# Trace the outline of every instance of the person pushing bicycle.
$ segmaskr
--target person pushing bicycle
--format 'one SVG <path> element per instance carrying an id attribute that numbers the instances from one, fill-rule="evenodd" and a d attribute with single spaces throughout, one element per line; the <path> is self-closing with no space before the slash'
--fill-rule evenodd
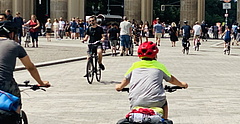
<path id="1" fill-rule="evenodd" d="M 20 98 L 20 102 L 18 107 L 16 111 L 5 111 L 0 109 L 0 123 L 3 124 L 15 124 L 18 120 L 20 115 L 19 114 L 21 106 L 21 100 L 20 91 L 17 84 L 14 79 L 13 74 L 13 72 L 15 68 L 16 62 L 16 58 L 20 59 L 22 63 L 26 68 L 34 79 L 37 81 L 40 86 L 50 86 L 49 82 L 47 81 L 42 81 L 37 69 L 31 61 L 24 48 L 15 41 L 13 40 L 17 37 L 14 37 L 17 30 L 15 29 L 17 29 L 14 24 L 15 23 L 6 20 L 6 15 L 4 14 L 0 14 L 0 90 L 11 94 L 16 96 Z"/>
<path id="2" fill-rule="evenodd" d="M 91 38 L 89 40 L 89 43 L 93 43 L 97 41 L 101 41 L 100 40 L 103 42 L 105 39 L 104 32 L 102 27 L 98 26 L 96 16 L 91 16 L 89 19 L 90 26 L 88 28 L 86 32 L 86 35 L 84 39 L 83 40 L 83 41 L 87 41 L 89 39 L 87 38 Z M 105 70 L 105 66 L 102 63 L 102 56 L 103 48 L 102 44 L 103 43 L 98 43 L 97 51 L 98 55 L 98 59 L 99 67 L 103 70 Z M 88 55 L 89 53 L 90 52 L 92 51 L 89 51 L 90 49 L 88 48 Z"/>
<path id="3" fill-rule="evenodd" d="M 188 87 L 188 83 L 181 82 L 174 77 L 174 76 L 170 74 L 164 65 L 156 60 L 156 57 L 159 50 L 158 49 L 156 45 L 156 44 L 151 41 L 146 41 L 140 45 L 137 52 L 138 52 L 138 56 L 141 60 L 142 61 L 135 62 L 129 69 L 125 74 L 125 76 L 121 83 L 116 85 L 115 88 L 118 91 L 122 90 L 123 88 L 129 84 L 129 98 L 131 106 L 130 106 L 132 110 L 135 107 L 148 107 L 146 108 L 154 107 L 158 107 L 163 108 L 163 118 L 166 119 L 168 118 L 168 108 L 166 96 L 163 85 L 162 80 L 163 82 L 163 79 L 172 84 L 175 85 L 186 88 Z"/>

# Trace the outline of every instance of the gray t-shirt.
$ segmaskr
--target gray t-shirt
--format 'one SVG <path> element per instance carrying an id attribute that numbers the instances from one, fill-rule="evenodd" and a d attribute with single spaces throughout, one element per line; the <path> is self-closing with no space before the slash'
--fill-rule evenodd
<path id="1" fill-rule="evenodd" d="M 0 39 L 0 82 L 3 81 L 11 81 L 13 78 L 13 72 L 15 68 L 16 62 L 16 58 L 22 58 L 26 56 L 27 54 L 23 47 L 19 45 L 15 42 L 11 40 L 4 40 Z"/>
<path id="2" fill-rule="evenodd" d="M 130 81 L 129 92 L 129 98 L 131 106 L 131 108 L 138 106 L 145 107 L 162 107 L 163 103 L 166 99 L 164 88 L 162 83 L 163 79 L 167 81 L 170 81 L 171 75 L 167 70 L 165 66 L 157 61 L 155 60 L 151 61 L 143 60 L 133 64 L 132 66 L 125 75 L 125 78 Z"/>

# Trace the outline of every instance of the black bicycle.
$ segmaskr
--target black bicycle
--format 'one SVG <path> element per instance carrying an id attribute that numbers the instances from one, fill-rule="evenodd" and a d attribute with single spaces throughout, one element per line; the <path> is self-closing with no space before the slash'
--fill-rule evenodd
<path id="1" fill-rule="evenodd" d="M 87 62 L 86 73 L 87 80 L 89 84 L 92 84 L 94 76 L 94 74 L 96 75 L 96 79 L 99 83 L 101 79 L 101 69 L 98 64 L 98 60 L 97 47 L 102 44 L 101 43 L 100 41 L 97 41 L 93 43 L 88 43 L 89 53 L 89 57 Z"/>
<path id="2" fill-rule="evenodd" d="M 188 39 L 184 37 L 183 37 L 182 41 L 183 51 L 182 49 L 183 54 L 186 54 L 184 53 L 189 54 L 189 50 L 190 44 L 189 39 Z"/>
<path id="3" fill-rule="evenodd" d="M 20 91 L 23 92 L 25 90 L 30 89 L 34 91 L 39 90 L 47 91 L 43 88 L 45 87 L 46 88 L 49 86 L 45 86 L 33 85 L 29 85 L 30 81 L 24 81 L 23 84 L 18 84 L 19 87 L 27 87 L 27 89 L 24 89 Z M 28 121 L 26 113 L 22 110 L 20 112 L 20 119 L 19 124 L 28 124 Z"/>
<path id="4" fill-rule="evenodd" d="M 224 54 L 226 54 L 230 55 L 230 42 L 225 42 L 226 46 L 226 49 L 224 50 Z"/>
<path id="5" fill-rule="evenodd" d="M 125 118 L 118 121 L 117 124 L 173 124 L 173 121 L 171 120 L 166 119 L 168 120 L 166 120 L 162 119 L 159 115 L 157 122 L 154 122 L 157 120 L 155 119 L 150 118 L 152 117 L 148 118 L 141 118 L 144 120 L 140 120 L 142 122 L 140 123 L 135 122 L 134 117 L 129 118 Z M 177 91 L 179 89 L 184 89 L 184 87 L 174 86 L 169 86 L 165 85 L 164 89 L 166 92 L 170 92 L 171 93 Z M 129 88 L 124 88 L 120 91 L 125 91 L 129 92 Z M 139 119 L 138 117 L 137 121 L 139 121 Z M 163 113 L 158 113 L 161 114 Z"/>
<path id="6" fill-rule="evenodd" d="M 195 51 L 199 51 L 199 49 L 201 44 L 199 36 L 196 40 L 197 40 L 197 42 L 195 46 Z"/>

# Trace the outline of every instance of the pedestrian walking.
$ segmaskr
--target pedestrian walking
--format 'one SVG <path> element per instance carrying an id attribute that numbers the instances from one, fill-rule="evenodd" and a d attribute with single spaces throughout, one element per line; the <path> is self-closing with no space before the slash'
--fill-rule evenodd
<path id="1" fill-rule="evenodd" d="M 111 27 L 108 31 L 108 38 L 110 42 L 112 54 L 112 56 L 116 56 L 117 54 L 116 53 L 116 49 L 117 41 L 119 36 L 119 32 L 117 28 L 117 25 L 118 24 L 115 23 L 111 24 Z"/>
<path id="2" fill-rule="evenodd" d="M 57 18 L 55 18 L 53 24 L 54 38 L 57 39 L 59 38 L 59 22 Z"/>
<path id="3" fill-rule="evenodd" d="M 23 30 L 22 25 L 24 25 L 23 19 L 20 15 L 20 12 L 16 12 L 16 16 L 13 18 L 13 22 L 16 24 L 17 30 L 18 41 L 17 41 L 21 46 L 21 43 L 22 39 L 21 41 L 23 34 Z"/>
<path id="4" fill-rule="evenodd" d="M 45 22 L 46 34 L 47 41 L 49 41 L 50 43 L 51 39 L 52 27 L 51 19 L 49 18 L 48 17 L 46 24 Z"/>
<path id="5" fill-rule="evenodd" d="M 36 47 L 34 46 L 38 47 L 38 35 L 40 24 L 38 20 L 37 19 L 36 15 L 31 15 L 31 19 L 25 24 L 23 25 L 25 26 L 29 25 L 30 29 L 29 28 L 31 39 L 32 37 L 32 47 Z"/>
<path id="6" fill-rule="evenodd" d="M 125 55 L 128 56 L 129 56 L 128 54 L 128 50 L 130 46 L 130 42 L 133 42 L 131 41 L 130 41 L 130 37 L 132 34 L 132 29 L 131 24 L 132 23 L 128 22 L 128 18 L 125 16 L 124 15 L 123 20 L 120 24 L 120 39 L 121 43 L 120 41 L 121 51 L 120 56 L 123 56 L 124 54 L 124 47 L 125 49 Z"/>
<path id="7" fill-rule="evenodd" d="M 160 20 L 158 20 L 158 22 L 154 25 L 153 30 L 153 34 L 155 37 L 156 43 L 159 47 L 160 45 L 160 41 L 162 34 L 164 30 L 164 28 L 161 24 Z"/>
<path id="8" fill-rule="evenodd" d="M 169 32 L 170 36 L 170 40 L 172 44 L 172 47 L 175 47 L 176 45 L 176 41 L 178 41 L 178 29 L 175 22 L 172 22 L 171 25 Z"/>
<path id="9" fill-rule="evenodd" d="M 59 19 L 59 35 L 60 39 L 63 39 L 65 27 L 65 22 L 61 16 Z"/>

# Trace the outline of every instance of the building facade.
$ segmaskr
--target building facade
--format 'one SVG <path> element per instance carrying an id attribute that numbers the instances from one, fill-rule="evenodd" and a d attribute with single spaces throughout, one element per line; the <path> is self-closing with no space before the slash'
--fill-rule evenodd
<path id="1" fill-rule="evenodd" d="M 46 18 L 51 17 L 52 19 L 62 17 L 66 20 L 70 20 L 71 17 L 75 17 L 84 18 L 85 16 L 85 6 L 86 0 L 0 0 L 0 11 L 3 12 L 7 9 L 8 9 L 12 10 L 13 14 L 17 11 L 21 13 L 22 17 L 26 19 L 30 19 L 31 14 L 33 14 L 37 15 L 38 19 L 42 20 L 46 20 Z M 124 15 L 126 15 L 130 20 L 134 19 L 138 20 L 142 20 L 152 22 L 153 18 L 153 0 L 124 0 Z M 181 25 L 184 20 L 190 21 L 189 22 L 189 24 L 193 25 L 195 21 L 201 21 L 205 19 L 205 0 L 180 0 L 181 7 L 180 8 L 180 21 Z M 240 17 L 238 15 L 237 17 L 237 21 L 240 21 Z M 240 6 L 240 1 L 238 4 L 238 9 Z M 240 10 L 236 10 L 239 12 L 240 14 Z"/>

